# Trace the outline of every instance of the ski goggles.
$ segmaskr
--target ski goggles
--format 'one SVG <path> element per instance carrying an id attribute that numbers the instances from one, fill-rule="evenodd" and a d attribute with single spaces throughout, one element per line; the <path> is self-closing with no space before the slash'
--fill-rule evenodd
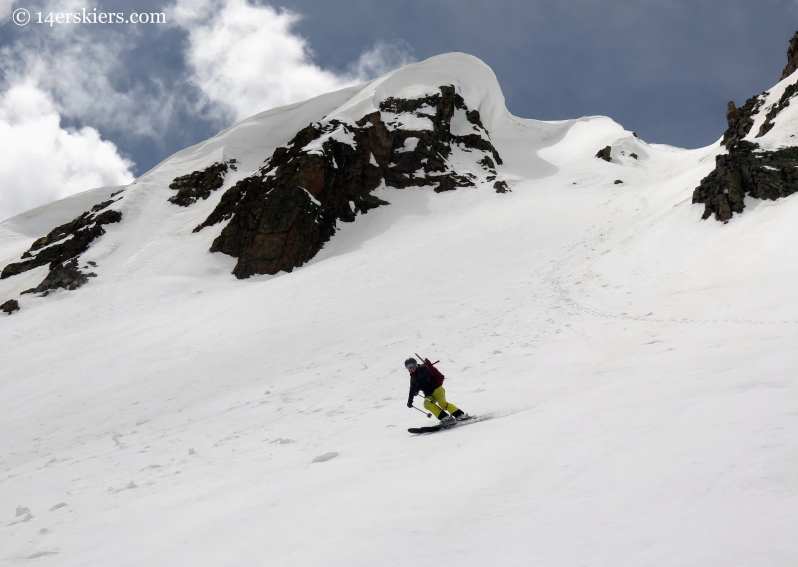
<path id="1" fill-rule="evenodd" d="M 411 369 L 416 367 L 418 365 L 415 363 L 410 363 L 406 365 L 406 369 L 410 370 Z"/>

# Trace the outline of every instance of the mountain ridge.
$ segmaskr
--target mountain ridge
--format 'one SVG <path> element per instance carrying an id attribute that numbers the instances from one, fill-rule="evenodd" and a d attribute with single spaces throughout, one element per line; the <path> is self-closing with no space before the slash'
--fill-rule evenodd
<path id="1" fill-rule="evenodd" d="M 395 71 L 358 87 L 352 87 L 300 103 L 261 113 L 224 131 L 212 139 L 175 154 L 126 188 L 127 192 L 162 190 L 162 183 L 179 193 L 168 197 L 170 203 L 188 208 L 223 187 L 226 178 L 235 180 L 225 187 L 214 211 L 195 226 L 195 232 L 224 221 L 209 250 L 238 258 L 233 274 L 240 278 L 291 270 L 311 260 L 335 233 L 338 222 L 351 222 L 374 207 L 389 203 L 371 194 L 382 182 L 386 187 L 431 186 L 436 192 L 488 183 L 498 194 L 510 191 L 507 179 L 496 171 L 503 161 L 492 142 L 488 127 L 510 136 L 520 136 L 538 146 L 552 133 L 578 121 L 543 122 L 514 118 L 507 112 L 497 80 L 487 65 L 472 56 L 456 53 L 436 57 Z M 76 218 L 41 237 L 55 245 L 37 253 L 36 242 L 15 262 L 6 262 L 0 279 L 6 279 L 48 263 L 50 272 L 42 281 L 23 292 L 48 293 L 59 288 L 74 289 L 88 281 L 87 265 L 78 258 L 94 240 L 103 236 L 108 215 L 125 225 L 125 193 L 114 201 L 114 208 L 90 227 Z M 534 150 L 522 160 L 535 166 Z M 340 171 L 336 160 L 351 160 Z M 93 220 L 93 212 L 87 211 L 82 218 Z M 227 169 L 229 163 L 237 171 L 233 176 Z M 309 126 L 301 123 L 314 117 Z"/>
<path id="2" fill-rule="evenodd" d="M 716 156 L 716 168 L 709 176 L 705 177 L 694 191 L 692 202 L 704 204 L 705 208 L 702 218 L 706 219 L 713 215 L 716 220 L 726 223 L 736 214 L 744 212 L 746 197 L 764 200 L 775 200 L 789 196 L 798 191 L 798 149 L 792 133 L 798 123 L 794 109 L 789 109 L 791 100 L 798 94 L 798 77 L 794 74 L 798 64 L 798 31 L 791 40 L 787 55 L 788 61 L 779 83 L 770 90 L 750 98 L 738 110 L 733 101 L 728 103 L 727 115 L 728 128 L 724 134 L 721 144 L 728 150 L 728 154 Z"/>
<path id="3" fill-rule="evenodd" d="M 798 481 L 795 473 L 797 384 L 798 268 L 792 243 L 798 238 L 798 198 L 762 200 L 744 196 L 745 211 L 724 223 L 700 220 L 704 205 L 691 203 L 691 192 L 729 151 L 719 144 L 690 151 L 646 142 L 606 117 L 554 122 L 526 120 L 503 114 L 486 85 L 457 83 L 458 61 L 441 58 L 418 81 L 408 74 L 259 115 L 174 156 L 111 199 L 118 189 L 97 189 L 0 224 L 0 266 L 15 262 L 37 239 L 106 201 L 123 216 L 79 256 L 79 268 L 98 274 L 77 290 L 18 295 L 48 277 L 46 264 L 0 281 L 0 336 L 0 396 L 5 402 L 0 429 L 0 559 L 11 566 L 48 561 L 63 567 L 122 565 L 215 567 L 225 565 L 407 567 L 446 549 L 445 560 L 468 566 L 687 565 L 761 564 L 792 567 L 798 555 Z M 361 117 L 379 110 L 380 92 L 413 100 L 441 94 L 440 86 L 453 85 L 469 110 L 477 110 L 500 158 L 494 181 L 478 162 L 490 153 L 452 148 L 449 165 L 474 168 L 474 185 L 436 193 L 437 184 L 396 188 L 380 182 L 369 195 L 390 203 L 336 224 L 336 234 L 300 269 L 239 279 L 232 275 L 239 258 L 209 251 L 225 229 L 225 221 L 195 231 L 243 179 L 263 189 L 263 161 L 284 146 L 285 182 L 302 159 L 334 169 L 323 148 L 345 151 Z M 440 361 L 448 400 L 470 414 L 507 416 L 439 436 L 411 437 L 406 430 L 431 421 L 406 406 L 409 382 L 403 361 L 415 353 Z M 790 135 L 790 103 L 758 142 L 765 151 L 778 150 L 776 135 Z M 287 147 L 293 136 L 313 123 L 312 141 Z M 751 136 L 764 124 L 766 111 L 755 116 Z M 511 190 L 497 195 L 494 183 L 501 178 Z M 19 312 L 3 300 L 18 297 Z M 354 164 L 372 157 L 351 155 Z"/>
<path id="4" fill-rule="evenodd" d="M 175 206 L 190 207 L 220 191 L 209 214 L 194 227 L 194 233 L 222 223 L 209 248 L 212 253 L 222 253 L 237 259 L 232 272 L 238 279 L 289 272 L 313 259 L 335 234 L 341 222 L 347 223 L 375 208 L 390 202 L 373 194 L 377 187 L 432 186 L 436 192 L 491 183 L 496 193 L 507 193 L 517 175 L 504 164 L 490 136 L 514 140 L 506 151 L 515 152 L 515 169 L 524 179 L 536 178 L 518 165 L 537 161 L 537 171 L 556 172 L 539 151 L 573 128 L 595 117 L 549 123 L 512 117 L 506 109 L 500 87 L 490 68 L 474 57 L 453 52 L 396 70 L 368 83 L 256 115 L 220 133 L 212 139 L 175 154 L 124 190 L 154 192 L 168 180 L 168 188 L 179 192 L 166 199 Z M 731 101 L 727 111 L 728 127 L 720 144 L 728 153 L 715 152 L 715 169 L 702 179 L 693 192 L 692 203 L 704 205 L 703 220 L 712 216 L 725 223 L 744 210 L 746 197 L 773 200 L 791 195 L 798 187 L 794 173 L 798 157 L 783 134 L 795 123 L 790 104 L 798 86 L 789 70 L 795 55 L 790 50 L 783 80 L 771 90 L 748 100 L 739 110 Z M 36 240 L 17 262 L 6 262 L 0 276 L 1 281 L 47 264 L 50 270 L 41 282 L 20 292 L 47 294 L 60 288 L 74 290 L 98 275 L 80 257 L 105 233 L 107 224 L 124 222 L 124 192 L 118 199 L 94 205 L 108 212 L 89 211 Z M 622 166 L 631 159 L 643 167 L 652 149 L 633 134 L 617 137 L 595 155 L 606 162 Z M 277 143 L 314 115 L 318 119 L 301 128 L 282 145 Z M 262 138 L 268 132 L 277 133 L 275 138 Z"/>

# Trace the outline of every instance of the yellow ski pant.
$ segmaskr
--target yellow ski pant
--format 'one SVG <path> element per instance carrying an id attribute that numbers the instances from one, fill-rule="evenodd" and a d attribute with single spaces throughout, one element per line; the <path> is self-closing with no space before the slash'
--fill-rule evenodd
<path id="1" fill-rule="evenodd" d="M 435 417 L 438 418 L 443 410 L 447 411 L 450 415 L 459 409 L 453 404 L 446 401 L 445 392 L 444 388 L 441 386 L 434 390 L 432 394 L 426 397 L 423 405 L 428 411 L 432 412 Z"/>

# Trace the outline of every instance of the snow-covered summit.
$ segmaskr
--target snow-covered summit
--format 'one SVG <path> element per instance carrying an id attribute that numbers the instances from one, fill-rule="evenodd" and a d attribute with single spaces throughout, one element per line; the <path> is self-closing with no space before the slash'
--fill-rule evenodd
<path id="1" fill-rule="evenodd" d="M 364 84 L 321 95 L 306 101 L 262 112 L 237 124 L 206 141 L 176 153 L 144 175 L 142 179 L 159 171 L 168 164 L 174 167 L 168 174 L 188 173 L 221 159 L 237 158 L 246 167 L 257 168 L 277 147 L 287 145 L 298 131 L 311 123 L 328 121 L 333 119 L 353 125 L 365 115 L 378 110 L 380 102 L 390 97 L 414 99 L 438 93 L 441 85 L 454 85 L 469 107 L 479 111 L 489 131 L 507 128 L 513 120 L 506 109 L 503 95 L 493 71 L 478 58 L 462 53 L 449 53 L 404 67 Z"/>
<path id="2" fill-rule="evenodd" d="M 186 275 L 177 258 L 192 259 L 192 267 L 204 261 L 208 249 L 238 259 L 232 271 L 239 278 L 291 270 L 311 260 L 335 233 L 340 222 L 352 222 L 370 210 L 391 203 L 385 198 L 392 188 L 429 187 L 437 192 L 468 188 L 506 193 L 519 179 L 542 178 L 557 171 L 560 160 L 579 159 L 605 143 L 616 145 L 615 157 L 634 155 L 641 161 L 648 156 L 643 144 L 609 119 L 599 117 L 550 123 L 516 118 L 508 113 L 498 82 L 488 66 L 471 56 L 454 52 L 408 66 L 362 85 L 323 95 L 309 101 L 264 112 L 238 124 L 203 143 L 177 153 L 110 198 L 92 204 L 98 211 L 87 211 L 82 220 L 62 219 L 63 225 L 29 244 L 23 255 L 17 246 L 4 256 L 1 292 L 14 294 L 78 288 L 92 277 L 112 277 L 106 266 L 115 263 L 123 269 L 115 277 L 129 278 L 130 257 L 142 259 L 139 240 L 127 236 L 148 234 L 145 257 L 153 252 L 169 261 L 160 267 L 161 275 Z M 578 145 L 557 143 L 574 127 L 580 131 Z M 551 157 L 543 160 L 538 153 L 546 148 Z M 12 232 L 16 219 L 4 224 Z M 42 281 L 42 267 L 49 269 Z"/>

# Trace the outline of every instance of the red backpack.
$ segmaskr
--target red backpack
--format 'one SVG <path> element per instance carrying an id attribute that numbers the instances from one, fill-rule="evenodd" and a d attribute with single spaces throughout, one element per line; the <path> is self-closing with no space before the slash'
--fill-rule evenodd
<path id="1" fill-rule="evenodd" d="M 430 360 L 425 358 L 424 361 L 423 366 L 426 367 L 434 379 L 435 388 L 442 386 L 445 376 L 434 366 L 438 361 L 435 363 L 430 362 Z"/>

